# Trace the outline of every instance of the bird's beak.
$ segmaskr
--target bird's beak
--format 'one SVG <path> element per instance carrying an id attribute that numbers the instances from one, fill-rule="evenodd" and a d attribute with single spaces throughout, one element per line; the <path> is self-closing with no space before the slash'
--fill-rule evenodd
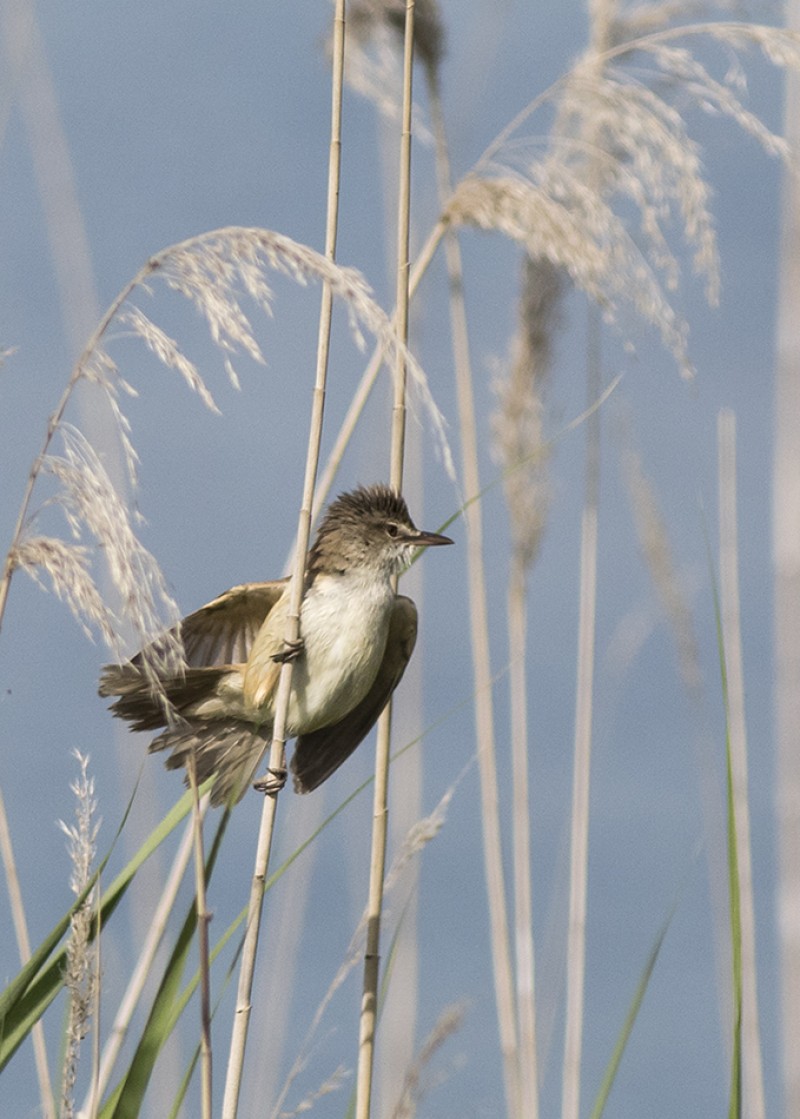
<path id="1" fill-rule="evenodd" d="M 421 531 L 417 531 L 413 535 L 409 534 L 409 542 L 417 547 L 422 547 L 446 545 L 455 543 L 451 538 L 441 534 Z"/>

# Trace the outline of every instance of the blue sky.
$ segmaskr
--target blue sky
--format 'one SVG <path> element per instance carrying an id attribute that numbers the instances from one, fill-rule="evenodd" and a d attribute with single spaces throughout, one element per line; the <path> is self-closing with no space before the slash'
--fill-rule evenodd
<path id="1" fill-rule="evenodd" d="M 720 1113 L 727 1096 L 726 1044 L 720 1024 L 697 751 L 709 750 L 710 769 L 723 788 L 723 726 L 704 524 L 716 535 L 716 414 L 733 408 L 738 424 L 742 596 L 763 1039 L 768 1106 L 777 1107 L 778 1049 L 771 702 L 770 478 L 780 168 L 730 123 L 689 112 L 714 192 L 724 280 L 721 307 L 709 312 L 690 274 L 675 299 L 689 322 L 696 381 L 687 386 L 647 330 L 638 335 L 636 357 L 609 341 L 604 376 L 625 375 L 604 415 L 597 664 L 584 1093 L 592 1099 L 654 938 L 677 896 L 677 909 L 611 1101 L 615 1117 Z M 79 210 L 71 210 L 53 138 L 35 153 L 19 85 L 0 84 L 0 345 L 16 348 L 0 372 L 0 523 L 9 541 L 26 477 L 80 345 L 103 309 L 150 255 L 172 242 L 224 225 L 259 225 L 323 247 L 330 71 L 322 50 L 329 5 L 143 3 L 123 8 L 87 0 L 79 5 L 40 4 L 36 13 L 49 75 Z M 114 341 L 114 355 L 140 395 L 128 407 L 141 464 L 143 534 L 186 613 L 236 582 L 279 575 L 290 543 L 300 494 L 319 295 L 276 281 L 275 316 L 256 320 L 267 368 L 240 360 L 242 391 L 232 390 L 199 317 L 158 288 L 141 303 L 201 365 L 223 414 L 214 417 L 129 337 Z M 91 754 L 107 846 L 139 773 L 143 779 L 128 843 L 178 796 L 179 782 L 110 719 L 95 692 L 106 651 L 85 639 L 64 606 L 16 576 L 0 642 L 0 709 L 4 747 L 0 773 L 35 943 L 68 906 L 68 865 L 56 821 L 71 814 L 72 748 Z M 583 442 L 579 431 L 560 439 L 552 463 L 553 500 L 543 550 L 529 582 L 535 924 L 542 998 L 555 1010 L 542 1099 L 549 1115 L 559 1100 L 560 954 L 570 780 Z M 502 1111 L 474 764 L 458 784 L 445 829 L 425 853 L 419 890 L 421 1038 L 446 1002 L 468 999 L 466 1026 L 447 1046 L 453 1074 L 426 1102 L 426 1116 L 491 1116 Z M 561 74 L 585 43 L 582 5 L 443 3 L 448 42 L 443 84 L 456 175 L 464 174 L 508 119 Z M 430 811 L 473 754 L 463 524 L 454 523 L 455 548 L 427 556 L 411 591 L 421 604 L 422 727 L 437 724 L 423 739 L 423 808 Z M 367 793 L 319 841 L 287 1039 L 292 1052 L 340 960 L 365 896 L 370 801 Z M 390 134 L 367 102 L 346 94 L 339 261 L 360 268 L 387 310 L 392 302 Z M 620 463 L 627 438 L 637 445 L 664 512 L 674 558 L 690 593 L 705 676 L 706 711 L 696 717 L 680 681 L 673 644 L 637 546 Z M 497 477 L 488 446 L 492 364 L 506 353 L 513 322 L 519 250 L 498 238 L 468 232 L 463 245 L 485 481 Z M 438 259 L 421 292 L 412 341 L 458 447 L 442 264 Z M 484 499 L 499 737 L 508 738 L 503 607 L 509 535 L 500 486 Z M 552 434 L 584 408 L 585 302 L 568 298 L 548 401 Z M 246 893 L 259 809 L 255 796 L 238 808 L 213 906 L 220 916 L 236 911 Z M 364 746 L 319 799 L 282 799 L 278 858 L 321 808 L 337 804 L 369 771 L 371 750 Z M 385 388 L 380 388 L 342 470 L 339 488 L 386 476 Z M 435 529 L 459 504 L 424 419 L 413 426 L 425 475 L 424 496 L 412 510 L 418 522 Z M 306 1088 L 353 1059 L 358 982 L 350 980 L 316 1052 Z M 110 992 L 120 986 L 163 867 L 146 879 L 126 928 L 110 929 L 104 965 Z M 338 322 L 328 405 L 329 443 L 365 363 Z M 419 146 L 414 154 L 416 239 L 422 241 L 436 213 L 431 152 Z M 36 1114 L 30 1057 L 21 1053 L 3 1077 L 9 1115 Z M 779 129 L 782 91 L 774 74 L 753 63 L 748 104 Z M 83 242 L 98 307 L 76 281 L 59 291 L 54 251 L 71 253 Z M 637 618 L 652 619 L 636 658 L 618 674 L 609 655 L 622 628 Z M 0 920 L 2 975 L 12 976 L 18 961 L 8 920 Z M 499 780 L 507 808 L 511 773 L 503 755 Z M 317 1105 L 323 1115 L 342 1113 L 338 1095 Z M 64 299 L 79 298 L 67 326 Z"/>

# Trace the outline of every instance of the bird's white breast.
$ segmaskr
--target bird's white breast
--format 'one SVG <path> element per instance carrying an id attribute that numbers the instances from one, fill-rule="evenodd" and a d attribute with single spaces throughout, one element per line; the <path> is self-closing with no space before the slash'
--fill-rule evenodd
<path id="1" fill-rule="evenodd" d="M 395 594 L 388 580 L 353 573 L 345 575 L 318 575 L 305 597 L 301 614 L 301 633 L 305 650 L 295 663 L 288 723 L 292 734 L 310 731 L 337 721 L 359 703 L 372 685 L 384 654 L 388 625 Z"/>

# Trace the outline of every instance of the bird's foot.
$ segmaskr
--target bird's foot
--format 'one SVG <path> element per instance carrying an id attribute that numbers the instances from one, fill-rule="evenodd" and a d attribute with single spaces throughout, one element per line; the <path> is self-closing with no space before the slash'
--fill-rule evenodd
<path id="1" fill-rule="evenodd" d="M 280 768 L 268 768 L 264 776 L 260 778 L 253 783 L 253 788 L 257 791 L 265 794 L 274 796 L 282 790 L 286 783 L 287 779 L 287 770 L 284 766 Z"/>
<path id="2" fill-rule="evenodd" d="M 275 662 L 280 663 L 293 662 L 297 659 L 304 648 L 304 642 L 301 637 L 293 641 L 284 640 L 284 649 L 272 655 L 271 659 Z"/>

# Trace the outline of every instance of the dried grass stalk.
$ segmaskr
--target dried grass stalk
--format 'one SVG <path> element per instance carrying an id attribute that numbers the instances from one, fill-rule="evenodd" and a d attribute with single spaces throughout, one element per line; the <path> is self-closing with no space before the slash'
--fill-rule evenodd
<path id="1" fill-rule="evenodd" d="M 344 1066 L 339 1066 L 325 1081 L 312 1091 L 306 1094 L 292 1111 L 281 1111 L 277 1119 L 290 1119 L 307 1114 L 320 1100 L 331 1093 L 341 1091 L 350 1074 Z"/>
<path id="2" fill-rule="evenodd" d="M 424 1075 L 436 1054 L 450 1037 L 460 1030 L 468 1009 L 463 1001 L 446 1007 L 441 1013 L 406 1073 L 402 1091 L 397 1104 L 392 1113 L 392 1119 L 414 1119 L 418 1108 L 428 1088 L 424 1081 Z"/>
<path id="3" fill-rule="evenodd" d="M 563 286 L 559 272 L 548 261 L 525 259 L 517 331 L 513 342 L 509 374 L 495 385 L 499 406 L 492 419 L 495 456 L 504 468 L 504 487 L 512 528 L 512 554 L 507 588 L 511 705 L 511 742 L 513 785 L 512 840 L 515 914 L 516 1004 L 519 1033 L 519 1088 L 522 1113 L 535 1119 L 538 1114 L 538 1071 L 532 900 L 526 660 L 527 595 L 525 574 L 537 555 L 549 506 L 546 467 L 548 452 L 543 429 L 543 391 L 550 372 L 552 344 Z"/>
<path id="4" fill-rule="evenodd" d="M 736 857 L 739 879 L 742 967 L 742 1024 L 743 1092 L 744 1106 L 748 1119 L 766 1119 L 757 991 L 756 947 L 748 775 L 748 756 L 739 586 L 736 457 L 736 423 L 734 413 L 724 408 L 718 416 L 720 572 L 720 603 L 728 700 L 729 735 L 736 837 Z"/>
<path id="5" fill-rule="evenodd" d="M 90 937 L 98 886 L 94 886 L 71 919 L 66 952 L 64 983 L 69 999 L 66 1032 L 66 1049 L 62 1074 L 60 1118 L 74 1119 L 74 1095 L 81 1045 L 89 1030 L 99 978 L 99 939 Z M 96 817 L 97 806 L 93 780 L 88 774 L 89 758 L 74 750 L 80 769 L 79 777 L 70 785 L 76 800 L 75 823 L 70 825 L 61 821 L 60 825 L 68 839 L 68 849 L 72 866 L 70 887 L 75 896 L 81 896 L 91 879 L 100 822 Z"/>
<path id="6" fill-rule="evenodd" d="M 566 967 L 566 997 L 562 1075 L 562 1119 L 578 1119 L 580 1103 L 588 881 L 588 856 L 591 767 L 593 727 L 594 663 L 595 659 L 600 473 L 600 415 L 596 409 L 589 413 L 586 427 L 585 494 L 581 518 L 578 635 L 573 762 L 573 782 L 570 815 L 570 861 Z M 587 362 L 587 397 L 590 405 L 598 398 L 601 381 L 599 325 L 596 316 L 590 314 Z"/>
<path id="7" fill-rule="evenodd" d="M 380 939 L 388 826 L 388 788 L 392 705 L 390 700 L 379 718 L 377 732 L 372 829 L 367 910 L 368 916 L 364 961 L 355 1108 L 356 1119 L 369 1119 L 371 1112 L 380 974 Z M 407 344 L 409 327 L 409 303 L 412 105 L 415 17 L 415 0 L 406 0 L 403 37 L 403 91 L 399 150 L 396 279 L 396 325 L 398 335 L 403 344 Z M 394 370 L 389 479 L 392 486 L 401 493 L 404 470 L 408 367 L 402 350 L 397 349 Z"/>
<path id="8" fill-rule="evenodd" d="M 26 916 L 4 799 L 0 789 L 0 855 L 5 873 L 9 897 L 10 910 L 16 936 L 21 964 L 27 963 L 31 955 L 30 941 Z M 40 1019 L 33 1026 L 31 1032 L 40 1097 L 40 1106 L 43 1119 L 55 1119 L 56 1111 L 47 1053 L 43 1024 Z"/>
<path id="9" fill-rule="evenodd" d="M 508 927 L 508 907 L 503 863 L 490 654 L 486 581 L 483 559 L 483 536 L 477 426 L 462 259 L 458 236 L 449 221 L 437 224 L 417 262 L 417 274 L 424 267 L 443 236 L 448 279 L 449 307 L 459 422 L 462 445 L 462 484 L 468 498 L 464 511 L 467 540 L 467 574 L 474 691 L 474 708 L 480 782 L 480 810 L 483 835 L 484 871 L 489 909 L 492 968 L 507 1108 L 512 1115 L 519 1110 L 519 1054 L 514 1004 L 513 970 Z M 436 173 L 440 203 L 444 208 L 452 192 L 452 178 L 445 120 L 437 74 L 430 73 L 429 80 L 436 146 Z"/>
<path id="10" fill-rule="evenodd" d="M 338 223 L 341 150 L 341 122 L 344 56 L 345 0 L 337 0 L 334 15 L 334 34 L 335 44 L 328 174 L 325 256 L 319 258 L 318 266 L 324 274 L 319 322 L 316 369 L 302 500 L 298 523 L 295 554 L 289 590 L 290 599 L 286 636 L 287 647 L 297 643 L 300 630 L 300 615 L 305 582 L 305 568 L 321 442 L 329 354 L 333 299 L 337 292 L 336 277 L 345 273 L 334 264 Z M 223 1119 L 235 1119 L 240 1094 L 251 1009 L 251 998 L 263 903 L 263 893 L 269 861 L 277 806 L 277 790 L 265 796 L 256 850 L 254 872 L 251 884 L 246 931 L 241 960 L 222 1111 Z M 289 659 L 282 666 L 277 690 L 269 765 L 273 774 L 285 769 L 286 720 L 289 704 L 293 664 Z M 393 353 L 398 347 L 388 321 L 382 312 L 378 314 L 388 333 L 386 343 Z M 353 317 L 358 298 L 348 304 L 352 325 L 357 325 Z"/>
<path id="11" fill-rule="evenodd" d="M 321 1022 L 334 996 L 363 957 L 369 920 L 369 910 L 365 908 L 351 939 L 343 960 L 314 1015 L 298 1054 L 271 1114 L 273 1119 L 281 1119 L 283 1104 L 293 1083 L 306 1065 L 311 1045 Z M 439 833 L 446 823 L 448 807 L 457 787 L 469 767 L 467 766 L 447 790 L 429 815 L 423 818 L 410 828 L 393 859 L 384 880 L 384 899 L 401 880 L 410 861 L 417 858 L 425 848 Z"/>
<path id="12" fill-rule="evenodd" d="M 681 678 L 696 706 L 701 702 L 703 682 L 698 647 L 691 610 L 674 561 L 666 527 L 657 496 L 643 466 L 640 455 L 629 446 L 624 455 L 624 471 L 634 517 L 639 544 L 675 641 Z"/>
<path id="13" fill-rule="evenodd" d="M 800 1115 L 800 999 L 800 912 L 796 901 L 800 895 L 800 431 L 795 417 L 800 413 L 800 352 L 798 348 L 797 309 L 800 298 L 800 159 L 800 76 L 796 71 L 788 76 L 784 97 L 784 129 L 793 153 L 783 184 L 780 242 L 781 251 L 776 340 L 776 375 L 772 412 L 774 419 L 772 475 L 772 556 L 774 586 L 773 615 L 773 697 L 776 752 L 775 771 L 775 803 L 778 859 L 775 920 L 779 943 L 778 985 L 780 992 L 781 1082 L 784 1116 Z M 795 0 L 787 6 L 787 19 L 796 31 L 800 30 L 800 4 Z"/>

